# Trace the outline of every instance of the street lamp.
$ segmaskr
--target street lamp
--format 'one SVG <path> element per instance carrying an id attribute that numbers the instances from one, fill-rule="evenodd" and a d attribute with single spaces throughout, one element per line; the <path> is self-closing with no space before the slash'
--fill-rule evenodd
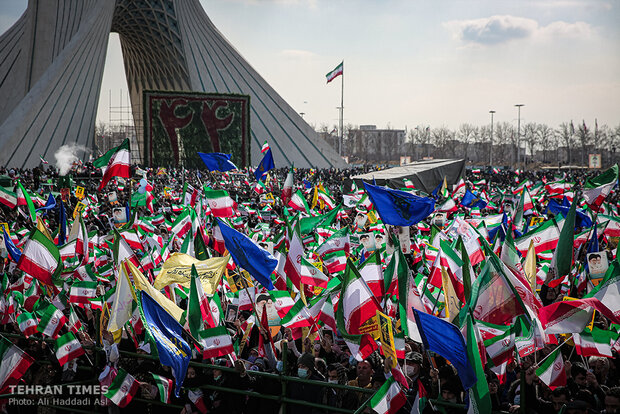
<path id="1" fill-rule="evenodd" d="M 491 115 L 491 131 L 490 138 L 489 153 L 490 151 L 489 158 L 489 162 L 491 169 L 492 167 L 492 152 L 493 132 L 493 119 L 494 113 L 497 111 L 491 110 L 489 112 Z"/>
<path id="2" fill-rule="evenodd" d="M 520 157 L 520 115 L 521 107 L 525 106 L 523 105 L 525 104 L 515 104 L 515 107 L 518 107 L 518 125 L 517 144 L 517 164 L 518 164 Z"/>

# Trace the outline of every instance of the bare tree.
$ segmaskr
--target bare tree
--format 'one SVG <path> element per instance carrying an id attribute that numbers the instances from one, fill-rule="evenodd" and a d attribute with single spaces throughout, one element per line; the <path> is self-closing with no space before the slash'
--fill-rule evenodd
<path id="1" fill-rule="evenodd" d="M 432 138 L 434 143 L 438 149 L 442 157 L 446 156 L 446 145 L 450 140 L 454 139 L 454 132 L 450 130 L 447 127 L 443 126 L 442 127 L 436 128 L 432 130 Z"/>
<path id="2" fill-rule="evenodd" d="M 590 144 L 592 136 L 590 129 L 586 125 L 584 120 L 581 125 L 579 125 L 577 132 L 577 136 L 581 145 L 581 165 L 585 165 L 585 155 L 588 148 L 587 148 Z"/>
<path id="3" fill-rule="evenodd" d="M 536 133 L 538 137 L 537 139 L 539 143 L 543 149 L 543 162 L 546 163 L 548 162 L 547 154 L 551 151 L 557 147 L 557 139 L 553 131 L 548 125 L 544 124 L 536 124 Z"/>
<path id="4" fill-rule="evenodd" d="M 470 142 L 472 142 L 478 130 L 478 127 L 472 125 L 467 123 L 463 123 L 465 124 L 461 124 L 459 130 L 457 134 L 457 139 L 464 143 L 465 148 L 465 152 L 464 156 L 465 160 L 468 160 L 468 149 Z"/>
<path id="5" fill-rule="evenodd" d="M 535 123 L 526 123 L 523 128 L 524 132 L 524 140 L 529 150 L 532 161 L 535 155 L 535 151 L 537 147 L 538 143 L 537 126 Z M 527 165 L 527 150 L 525 159 Z"/>
<path id="6" fill-rule="evenodd" d="M 516 153 L 517 135 L 514 127 L 510 123 L 504 122 L 498 122 L 494 128 L 494 140 L 498 145 L 498 147 L 493 149 L 495 159 L 495 154 L 498 154 L 497 162 L 501 161 L 505 163 L 509 161 L 511 165 L 514 165 L 516 158 Z"/>

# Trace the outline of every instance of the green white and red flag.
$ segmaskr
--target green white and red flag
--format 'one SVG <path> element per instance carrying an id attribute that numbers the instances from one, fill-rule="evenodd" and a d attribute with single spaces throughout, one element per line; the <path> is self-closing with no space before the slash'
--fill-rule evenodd
<path id="1" fill-rule="evenodd" d="M 199 338 L 202 330 L 215 327 L 216 325 L 212 316 L 207 296 L 204 291 L 198 274 L 194 265 L 193 264 L 191 270 L 190 291 L 187 306 L 187 323 L 190 332 L 194 338 Z"/>
<path id="2" fill-rule="evenodd" d="M 58 338 L 55 345 L 56 351 L 56 357 L 60 365 L 63 366 L 67 363 L 77 358 L 85 353 L 80 343 L 72 332 L 67 332 L 67 333 Z"/>
<path id="3" fill-rule="evenodd" d="M 273 290 L 269 292 L 277 313 L 280 318 L 284 318 L 293 307 L 295 303 L 291 296 L 289 292 L 284 290 Z"/>
<path id="4" fill-rule="evenodd" d="M 198 338 L 203 348 L 203 358 L 216 358 L 221 356 L 225 356 L 230 354 L 234 355 L 234 349 L 232 340 L 225 326 L 216 326 L 218 327 L 202 330 Z"/>
<path id="5" fill-rule="evenodd" d="M 620 318 L 616 317 L 607 307 L 596 298 L 592 297 L 584 299 L 556 302 L 539 309 L 538 314 L 546 333 L 548 334 L 581 333 L 591 321 L 595 310 L 599 311 L 602 315 L 606 317 L 613 323 L 620 324 Z"/>
<path id="6" fill-rule="evenodd" d="M 318 287 L 323 288 L 327 287 L 329 279 L 326 275 L 309 262 L 302 256 L 301 261 L 301 267 L 300 271 L 301 283 L 306 285 Z"/>
<path id="7" fill-rule="evenodd" d="M 38 331 L 37 329 L 38 321 L 36 317 L 33 313 L 26 312 L 22 312 L 17 318 L 17 322 L 19 326 L 20 331 L 23 333 L 26 338 L 37 333 Z"/>
<path id="8" fill-rule="evenodd" d="M 168 378 L 152 373 L 151 374 L 154 381 L 159 391 L 160 399 L 161 402 L 166 404 L 170 403 L 173 387 L 173 383 L 172 379 Z"/>
<path id="9" fill-rule="evenodd" d="M 560 347 L 557 347 L 536 370 L 536 374 L 541 381 L 543 382 L 552 390 L 558 387 L 566 386 L 567 382 L 567 378 L 565 370 L 564 363 Z"/>
<path id="10" fill-rule="evenodd" d="M 393 376 L 389 378 L 373 396 L 370 401 L 370 407 L 378 414 L 395 414 L 405 405 L 407 398 L 400 385 Z"/>
<path id="11" fill-rule="evenodd" d="M 338 307 L 342 309 L 344 324 L 347 333 L 354 334 L 360 334 L 360 326 L 376 315 L 377 310 L 381 310 L 379 303 L 351 260 L 349 258 L 344 275 Z"/>
<path id="12" fill-rule="evenodd" d="M 115 177 L 131 178 L 131 160 L 129 140 L 127 137 L 121 145 L 107 152 L 106 154 L 95 161 L 102 160 L 106 157 L 108 158 L 107 166 L 104 173 L 97 191 L 101 191 L 112 178 Z"/>
<path id="13" fill-rule="evenodd" d="M 15 208 L 17 204 L 17 194 L 12 191 L 8 190 L 3 187 L 0 186 L 0 202 L 11 209 Z"/>
<path id="14" fill-rule="evenodd" d="M 82 324 L 77 314 L 71 306 L 70 308 L 69 319 L 68 323 L 68 327 L 71 332 L 76 333 L 81 330 L 82 330 Z"/>
<path id="15" fill-rule="evenodd" d="M 52 279 L 62 271 L 62 266 L 60 252 L 53 242 L 37 229 L 34 229 L 29 238 L 24 246 L 22 254 L 17 266 L 21 270 L 34 277 L 47 285 L 53 285 Z"/>
<path id="16" fill-rule="evenodd" d="M 368 259 L 366 259 L 359 269 L 359 273 L 364 280 L 374 296 L 379 299 L 383 297 L 384 293 L 384 277 L 382 268 L 380 255 L 375 251 Z"/>
<path id="17" fill-rule="evenodd" d="M 112 401 L 116 405 L 122 408 L 128 405 L 139 389 L 140 383 L 131 375 L 121 368 L 120 367 L 117 373 L 104 396 Z"/>
<path id="18" fill-rule="evenodd" d="M 326 77 L 327 83 L 331 82 L 332 80 L 341 75 L 343 75 L 343 66 L 344 62 L 342 62 L 331 71 L 326 74 Z"/>
<path id="19" fill-rule="evenodd" d="M 466 325 L 467 331 L 466 335 L 467 343 L 467 358 L 470 362 L 478 379 L 474 385 L 468 390 L 469 394 L 469 401 L 468 414 L 483 414 L 492 412 L 492 407 L 488 385 L 486 378 L 484 366 L 479 347 L 480 338 L 476 331 L 472 317 L 468 314 L 466 317 Z M 484 354 L 484 349 L 481 350 Z"/>
<path id="20" fill-rule="evenodd" d="M 281 325 L 288 328 L 294 328 L 309 327 L 315 325 L 315 319 L 314 317 L 301 299 L 298 299 L 285 316 L 281 321 Z"/>
<path id="21" fill-rule="evenodd" d="M 23 378 L 26 372 L 34 360 L 31 356 L 16 346 L 10 341 L 4 337 L 0 337 L 0 393 L 4 394 L 8 391 L 10 386 L 15 385 Z"/>
<path id="22" fill-rule="evenodd" d="M 90 304 L 90 299 L 96 297 L 96 291 L 98 283 L 91 281 L 77 281 L 72 284 L 70 292 L 69 302 L 81 307 L 87 304 Z"/>
<path id="23" fill-rule="evenodd" d="M 602 281 L 590 292 L 583 297 L 592 297 L 596 298 L 606 306 L 616 317 L 620 318 L 620 263 L 615 259 L 610 265 Z"/>
<path id="24" fill-rule="evenodd" d="M 184 209 L 182 213 L 177 217 L 172 226 L 172 233 L 176 235 L 178 238 L 183 239 L 188 232 L 192 230 L 192 218 L 191 220 L 189 209 Z"/>
<path id="25" fill-rule="evenodd" d="M 23 205 L 27 206 L 29 216 L 32 222 L 36 224 L 36 213 L 34 205 L 30 195 L 27 191 L 23 186 L 20 181 L 17 181 L 16 198 L 17 196 L 17 206 Z"/>
<path id="26" fill-rule="evenodd" d="M 301 277 L 301 262 L 304 255 L 304 248 L 297 229 L 289 230 L 290 238 L 289 249 L 286 258 L 284 269 L 285 274 L 297 289 L 300 289 Z"/>
<path id="27" fill-rule="evenodd" d="M 290 200 L 288 201 L 287 205 L 295 210 L 305 213 L 310 212 L 310 209 L 305 198 L 299 189 L 292 196 Z"/>
<path id="28" fill-rule="evenodd" d="M 350 250 L 350 241 L 348 227 L 345 226 L 331 235 L 329 238 L 316 249 L 316 253 L 323 257 L 337 251 L 344 251 L 345 257 L 349 254 Z"/>
<path id="29" fill-rule="evenodd" d="M 40 319 L 37 330 L 43 334 L 55 339 L 62 328 L 67 322 L 65 315 L 52 304 L 48 305 Z"/>
<path id="30" fill-rule="evenodd" d="M 604 330 L 593 326 L 591 330 L 587 328 L 579 334 L 574 334 L 573 339 L 576 353 L 584 357 L 593 356 L 599 356 L 613 358 L 612 349 L 612 344 L 615 343 L 618 338 L 618 334 L 608 330 Z"/>
<path id="31" fill-rule="evenodd" d="M 293 189 L 294 181 L 294 172 L 293 167 L 291 167 L 284 182 L 281 194 L 282 204 L 284 205 L 288 205 L 288 202 L 291 198 Z"/>
<path id="32" fill-rule="evenodd" d="M 583 196 L 587 204 L 593 211 L 597 211 L 618 181 L 619 168 L 617 164 L 616 164 L 601 174 L 593 178 L 589 178 L 584 185 Z"/>
<path id="33" fill-rule="evenodd" d="M 265 153 L 266 151 L 270 149 L 270 147 L 266 139 L 264 143 L 265 144 L 263 144 L 261 149 L 261 153 Z"/>
<path id="34" fill-rule="evenodd" d="M 531 239 L 534 241 L 534 248 L 537 255 L 548 250 L 554 250 L 558 243 L 560 236 L 560 232 L 554 219 L 551 219 L 544 222 L 533 230 L 525 234 L 521 237 L 515 240 L 515 246 L 521 253 L 524 258 L 527 254 L 527 253 Z"/>
<path id="35" fill-rule="evenodd" d="M 205 190 L 204 195 L 208 203 L 214 217 L 233 217 L 235 214 L 236 204 L 230 197 L 226 190 Z"/>

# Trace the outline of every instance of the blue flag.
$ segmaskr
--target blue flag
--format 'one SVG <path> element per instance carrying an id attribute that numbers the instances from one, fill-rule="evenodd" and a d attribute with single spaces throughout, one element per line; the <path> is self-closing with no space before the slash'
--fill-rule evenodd
<path id="1" fill-rule="evenodd" d="M 417 326 L 425 348 L 438 354 L 447 359 L 457 370 L 463 386 L 466 391 L 476 383 L 477 379 L 467 355 L 467 350 L 462 333 L 456 326 L 450 323 L 432 315 L 420 312 L 413 308 Z"/>
<path id="2" fill-rule="evenodd" d="M 434 210 L 435 204 L 435 200 L 429 198 L 416 196 L 407 192 L 389 189 L 377 186 L 364 182 L 364 186 L 375 208 L 378 212 L 382 221 L 386 224 L 401 226 L 410 226 L 416 224 L 430 215 Z"/>
<path id="3" fill-rule="evenodd" d="M 10 238 L 11 237 L 7 234 L 5 229 L 3 227 L 3 235 L 5 243 L 6 248 L 12 260 L 16 263 L 18 263 L 21 257 L 21 252 L 14 244 Z"/>
<path id="4" fill-rule="evenodd" d="M 145 325 L 155 342 L 161 363 L 171 367 L 173 375 L 175 379 L 175 396 L 179 397 L 179 392 L 185 378 L 187 369 L 191 355 L 191 349 L 189 345 L 182 337 L 183 328 L 175 319 L 144 291 L 142 291 L 141 298 L 141 305 L 144 317 Z"/>
<path id="5" fill-rule="evenodd" d="M 217 219 L 218 224 L 225 242 L 225 246 L 233 258 L 236 264 L 247 271 L 263 286 L 270 291 L 274 289 L 270 276 L 273 271 L 279 262 L 269 252 L 259 247 L 254 241 L 243 234 L 229 227 L 222 221 Z"/>
<path id="6" fill-rule="evenodd" d="M 561 206 L 556 200 L 551 199 L 548 203 L 546 211 L 547 215 L 550 212 L 556 215 L 560 214 L 564 217 L 567 217 L 570 208 L 570 203 L 567 202 L 569 205 L 565 206 L 564 200 Z M 592 226 L 592 219 L 582 210 L 576 209 L 575 227 L 587 228 Z M 563 199 L 566 200 L 566 198 Z"/>
<path id="7" fill-rule="evenodd" d="M 38 209 L 35 211 L 46 210 L 47 213 L 47 209 L 48 210 L 54 209 L 56 206 L 56 201 L 52 194 L 50 193 L 47 201 L 44 207 L 42 207 Z"/>
<path id="8" fill-rule="evenodd" d="M 312 183 L 310 182 L 305 179 L 303 179 L 304 188 L 307 189 L 309 189 L 313 187 Z"/>
<path id="9" fill-rule="evenodd" d="M 59 210 L 59 219 L 58 242 L 58 246 L 65 244 L 66 238 L 66 214 L 64 206 L 64 201 L 63 203 L 62 198 L 59 202 L 60 207 Z"/>
<path id="10" fill-rule="evenodd" d="M 254 173 L 256 180 L 259 181 L 265 177 L 267 172 L 275 168 L 275 165 L 272 154 L 271 149 L 268 149 L 265 153 L 263 159 L 262 159 Z"/>
<path id="11" fill-rule="evenodd" d="M 460 204 L 465 207 L 472 208 L 476 207 L 482 209 L 486 207 L 488 204 L 473 193 L 467 188 L 466 191 L 462 199 Z"/>
<path id="12" fill-rule="evenodd" d="M 231 154 L 215 153 L 202 153 L 198 152 L 198 154 L 207 167 L 210 171 L 218 171 L 223 172 L 236 169 L 238 168 L 230 161 Z"/>

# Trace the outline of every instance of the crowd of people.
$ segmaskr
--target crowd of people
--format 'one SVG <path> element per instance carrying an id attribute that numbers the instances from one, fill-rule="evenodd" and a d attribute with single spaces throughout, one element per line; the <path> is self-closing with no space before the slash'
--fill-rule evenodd
<path id="1" fill-rule="evenodd" d="M 44 229 L 56 243 L 62 226 L 61 208 L 65 209 L 68 228 L 80 219 L 71 215 L 78 203 L 86 205 L 80 214 L 89 235 L 91 253 L 87 263 L 76 264 L 71 255 L 63 255 L 66 270 L 51 287 L 19 269 L 4 240 L 1 247 L 2 295 L 0 302 L 0 333 L 35 360 L 18 383 L 33 385 L 69 384 L 83 381 L 110 386 L 120 370 L 131 374 L 140 384 L 131 401 L 122 407 L 100 394 L 102 405 L 91 409 L 98 412 L 262 413 L 281 413 L 283 388 L 279 376 L 261 376 L 258 372 L 289 376 L 311 381 L 290 381 L 286 384 L 287 410 L 292 413 L 337 412 L 325 407 L 355 411 L 365 403 L 364 412 L 374 412 L 369 399 L 395 378 L 405 401 L 398 409 L 399 413 L 425 412 L 464 413 L 474 397 L 465 387 L 454 364 L 402 331 L 407 312 L 398 309 L 404 291 L 398 284 L 411 279 L 419 299 L 417 309 L 465 327 L 449 314 L 448 294 L 431 283 L 442 239 L 450 243 L 473 231 L 483 258 L 467 260 L 456 250 L 464 267 L 471 263 L 472 274 L 453 283 L 471 283 L 464 291 L 471 291 L 492 254 L 506 261 L 502 249 L 506 243 L 519 243 L 550 220 L 557 227 L 563 217 L 547 208 L 551 200 L 564 208 L 578 202 L 580 212 L 596 225 L 602 218 L 619 224 L 617 187 L 613 189 L 596 211 L 581 200 L 586 180 L 598 172 L 565 171 L 468 170 L 464 180 L 428 195 L 405 183 L 400 191 L 435 199 L 435 212 L 405 231 L 398 241 L 408 269 L 389 282 L 388 267 L 400 251 L 388 248 L 390 231 L 360 185 L 349 178 L 369 169 L 294 169 L 293 192 L 303 195 L 308 207 L 292 207 L 281 196 L 289 168 L 271 170 L 263 186 L 258 186 L 250 169 L 224 173 L 197 170 L 132 167 L 132 178 L 114 178 L 103 191 L 97 191 L 102 173 L 90 164 L 79 164 L 69 174 L 69 194 L 61 193 L 58 170 L 51 166 L 23 169 L 0 169 L 0 185 L 12 191 L 19 181 L 37 208 L 44 208 L 51 192 L 56 206 L 38 211 L 39 222 L 33 222 L 25 206 L 0 205 L 0 223 L 7 223 L 5 236 L 22 251 L 33 228 Z M 179 396 L 173 394 L 165 404 L 153 374 L 175 381 L 171 368 L 161 363 L 147 333 L 130 322 L 118 337 L 101 325 L 103 309 L 89 304 L 73 304 L 66 297 L 82 266 L 97 280 L 97 296 L 114 303 L 108 292 L 117 284 L 118 272 L 113 243 L 116 229 L 134 229 L 143 248 L 132 248 L 140 263 L 153 263 L 141 269 L 152 283 L 168 256 L 184 249 L 184 240 L 175 235 L 172 225 L 183 210 L 194 209 L 200 227 L 187 237 L 201 237 L 210 257 L 220 257 L 214 217 L 201 193 L 206 188 L 225 190 L 236 205 L 229 224 L 285 259 L 295 220 L 340 210 L 331 223 L 320 225 L 302 236 L 306 256 L 331 279 L 342 279 L 346 269 L 330 272 L 320 247 L 336 232 L 347 227 L 350 246 L 346 257 L 359 268 L 375 254 L 380 265 L 379 295 L 369 285 L 382 311 L 393 319 L 395 359 L 378 342 L 366 356 L 353 349 L 333 317 L 340 287 L 312 288 L 291 284 L 277 285 L 277 271 L 271 276 L 278 291 L 288 292 L 287 300 L 309 302 L 327 292 L 333 304 L 331 319 L 325 310 L 315 315 L 311 326 L 272 323 L 268 333 L 257 314 L 258 302 L 274 301 L 269 291 L 254 280 L 253 303 L 242 305 L 242 292 L 233 293 L 228 278 L 223 276 L 215 293 L 223 311 L 217 324 L 226 326 L 236 354 L 204 359 L 199 348 L 193 345 L 192 361 L 211 365 L 189 364 Z M 481 353 L 486 355 L 482 381 L 487 384 L 484 407 L 493 411 L 518 412 L 523 404 L 529 413 L 620 413 L 620 367 L 617 356 L 618 326 L 597 310 L 588 329 L 606 332 L 611 339 L 598 351 L 585 352 L 570 333 L 543 335 L 544 341 L 532 339 L 530 351 L 512 350 L 516 338 L 527 336 L 515 330 L 505 343 L 509 355 L 500 365 L 489 349 L 501 329 L 493 320 L 482 320 L 478 328 L 483 338 Z M 578 299 L 588 295 L 597 284 L 583 268 L 592 237 L 576 237 L 590 228 L 575 226 L 570 275 L 563 279 L 557 275 L 550 251 L 537 252 L 534 298 L 540 307 L 560 302 L 566 297 Z M 73 331 L 76 316 L 82 327 L 74 331 L 85 353 L 62 365 L 56 360 L 54 338 L 38 332 L 27 337 L 17 320 L 21 312 L 36 314 L 42 301 L 57 307 L 69 321 L 57 334 Z M 540 365 L 559 346 L 566 380 L 558 387 L 541 380 Z M 618 239 L 609 224 L 597 233 L 598 252 L 606 255 L 612 271 Z M 60 407 L 11 403 L 4 390 L 3 413 L 61 412 Z M 167 289 L 163 293 L 182 310 L 188 309 L 188 298 Z M 485 205 L 465 206 L 460 202 L 468 190 Z M 517 247 L 519 270 L 524 281 L 527 252 Z M 147 203 L 133 200 L 146 189 L 154 198 L 151 212 Z M 360 235 L 378 235 L 371 244 L 361 243 Z M 157 216 L 163 219 L 145 230 L 136 221 L 152 223 Z M 532 208 L 523 209 L 524 192 L 531 198 Z M 130 211 L 120 221 L 114 211 L 118 208 Z M 516 330 L 518 314 L 504 325 Z M 457 308 L 466 308 L 470 298 L 457 301 Z M 83 187 L 85 196 L 76 196 L 76 187 Z M 560 193 L 552 189 L 555 182 L 563 187 Z M 333 387 L 334 383 L 358 388 Z M 46 394 L 26 396 L 36 400 Z M 438 213 L 446 219 L 437 222 Z"/>

